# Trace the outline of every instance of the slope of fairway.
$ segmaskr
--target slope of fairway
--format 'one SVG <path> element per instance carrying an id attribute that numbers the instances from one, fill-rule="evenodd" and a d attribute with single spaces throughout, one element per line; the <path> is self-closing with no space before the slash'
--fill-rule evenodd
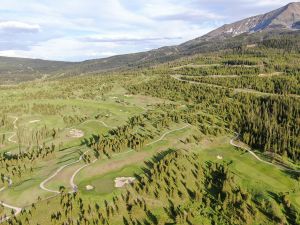
<path id="1" fill-rule="evenodd" d="M 224 161 L 229 164 L 231 170 L 235 172 L 238 176 L 238 178 L 243 185 L 251 189 L 257 193 L 264 193 L 271 196 L 273 192 L 274 193 L 282 192 L 285 193 L 291 193 L 295 197 L 292 201 L 300 207 L 299 201 L 300 193 L 300 189 L 299 182 L 294 178 L 286 172 L 279 169 L 274 166 L 265 164 L 256 160 L 252 155 L 247 152 L 238 149 L 228 144 L 230 139 L 228 137 L 227 143 L 222 146 L 215 148 L 205 150 L 201 152 L 203 159 L 212 161 L 217 162 Z M 222 156 L 222 160 L 218 159 L 217 156 Z"/>

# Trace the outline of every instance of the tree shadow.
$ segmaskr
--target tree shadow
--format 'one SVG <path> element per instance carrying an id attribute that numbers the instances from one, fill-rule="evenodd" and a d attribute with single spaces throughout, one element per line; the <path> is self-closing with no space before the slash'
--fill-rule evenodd
<path id="1" fill-rule="evenodd" d="M 287 169 L 285 169 L 283 168 L 282 170 L 286 175 L 295 180 L 300 182 L 300 171 L 298 172 Z"/>
<path id="2" fill-rule="evenodd" d="M 162 152 L 160 152 L 155 155 L 149 160 L 144 162 L 145 166 L 141 168 L 144 174 L 149 178 L 150 172 L 154 165 L 163 159 L 168 155 L 171 153 L 172 153 L 176 150 L 170 149 L 167 150 Z M 135 173 L 134 176 L 139 182 L 142 182 L 142 176 L 138 174 Z"/>

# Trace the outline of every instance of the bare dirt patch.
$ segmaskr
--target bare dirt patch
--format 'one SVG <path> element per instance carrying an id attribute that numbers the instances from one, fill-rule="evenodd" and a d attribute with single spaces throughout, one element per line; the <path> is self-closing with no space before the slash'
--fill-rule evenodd
<path id="1" fill-rule="evenodd" d="M 80 130 L 76 129 L 71 129 L 69 132 L 68 136 L 74 138 L 80 138 L 84 136 L 84 132 Z"/>
<path id="2" fill-rule="evenodd" d="M 126 185 L 133 183 L 135 179 L 134 177 L 117 177 L 117 179 L 116 177 L 114 181 L 115 183 L 115 187 L 120 188 Z"/>

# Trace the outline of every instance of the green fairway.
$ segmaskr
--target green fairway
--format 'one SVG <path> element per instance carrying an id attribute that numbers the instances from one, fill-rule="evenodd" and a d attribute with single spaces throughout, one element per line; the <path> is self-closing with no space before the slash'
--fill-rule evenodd
<path id="1" fill-rule="evenodd" d="M 287 174 L 285 171 L 279 170 L 276 166 L 268 165 L 258 161 L 250 154 L 234 147 L 229 145 L 229 137 L 226 143 L 222 146 L 207 149 L 205 148 L 200 148 L 201 153 L 200 153 L 204 161 L 222 162 L 223 161 L 229 164 L 229 168 L 237 174 L 237 179 L 245 186 L 257 193 L 264 193 L 271 197 L 272 192 L 276 193 L 281 192 L 286 193 L 290 193 L 296 198 L 292 198 L 292 201 L 300 207 L 299 201 L 300 193 L 300 189 L 298 181 Z M 220 156 L 224 159 L 221 160 L 216 157 Z"/>

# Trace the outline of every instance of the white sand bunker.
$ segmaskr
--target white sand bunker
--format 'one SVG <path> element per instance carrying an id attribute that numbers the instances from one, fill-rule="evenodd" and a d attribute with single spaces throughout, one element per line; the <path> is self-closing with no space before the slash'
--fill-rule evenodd
<path id="1" fill-rule="evenodd" d="M 87 185 L 86 188 L 87 191 L 93 190 L 95 188 L 91 185 Z"/>
<path id="2" fill-rule="evenodd" d="M 133 177 L 118 177 L 114 179 L 115 183 L 115 187 L 120 188 L 128 184 L 130 184 L 134 182 L 135 178 Z"/>
<path id="3" fill-rule="evenodd" d="M 218 154 L 217 159 L 222 160 L 223 158 L 223 157 L 219 155 Z"/>
<path id="4" fill-rule="evenodd" d="M 69 136 L 75 138 L 80 138 L 84 136 L 84 132 L 80 130 L 76 129 L 71 129 L 69 132 Z"/>
<path id="5" fill-rule="evenodd" d="M 33 120 L 28 122 L 31 123 L 29 124 L 40 122 L 40 120 Z"/>

